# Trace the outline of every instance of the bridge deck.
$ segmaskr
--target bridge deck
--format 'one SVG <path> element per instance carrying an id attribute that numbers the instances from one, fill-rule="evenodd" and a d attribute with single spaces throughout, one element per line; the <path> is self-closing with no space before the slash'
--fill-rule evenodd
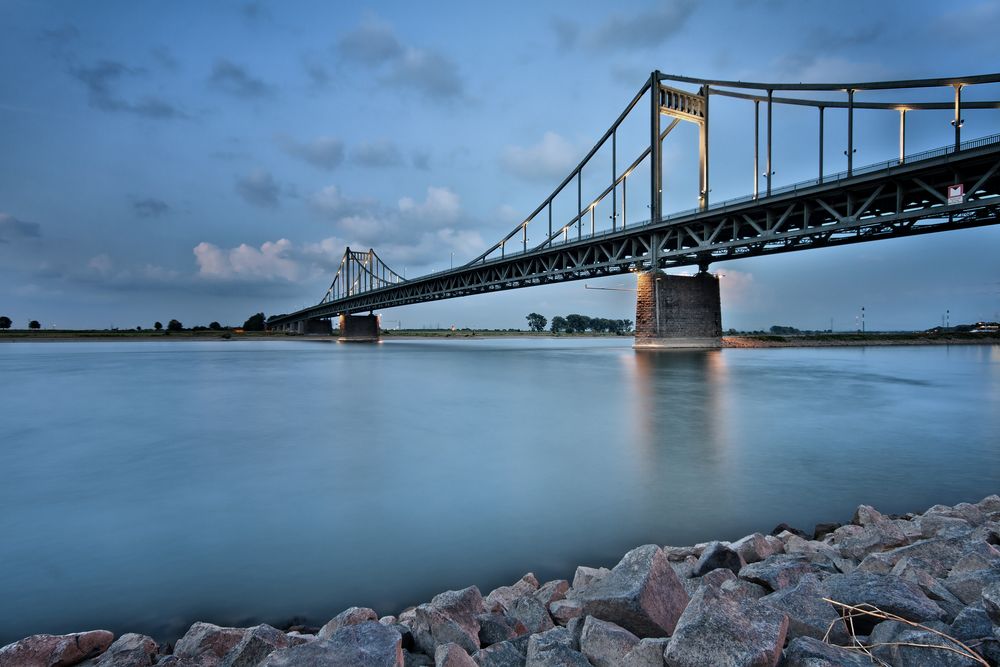
<path id="1" fill-rule="evenodd" d="M 747 197 L 717 204 L 707 209 L 684 212 L 611 231 L 562 242 L 548 242 L 541 247 L 440 272 L 322 303 L 272 320 L 273 325 L 476 294 L 612 275 L 654 268 L 670 268 L 765 255 L 994 224 L 1000 221 L 1000 134 L 963 143 L 959 152 L 952 146 L 909 158 L 902 164 L 895 160 L 855 170 L 852 175 L 838 174 L 772 191 L 771 196 Z M 966 187 L 960 202 L 948 203 L 948 186 L 959 183 Z"/>

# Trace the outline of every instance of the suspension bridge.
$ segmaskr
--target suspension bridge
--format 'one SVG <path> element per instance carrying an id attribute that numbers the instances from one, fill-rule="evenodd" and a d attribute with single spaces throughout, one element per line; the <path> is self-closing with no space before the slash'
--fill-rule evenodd
<path id="1" fill-rule="evenodd" d="M 621 114 L 555 190 L 498 242 L 464 265 L 407 280 L 387 266 L 372 248 L 363 252 L 347 249 L 329 289 L 317 305 L 271 319 L 271 329 L 307 333 L 330 328 L 316 323 L 339 316 L 342 338 L 378 339 L 377 309 L 519 288 L 630 273 L 637 273 L 636 346 L 713 347 L 721 344 L 721 313 L 718 280 L 706 271 L 715 262 L 990 225 L 1000 221 L 1000 133 L 981 132 L 974 138 L 963 140 L 963 111 L 1000 108 L 1000 101 L 962 100 L 963 90 L 1000 82 L 1000 74 L 894 81 L 843 83 L 762 83 L 700 79 L 654 72 L 633 96 Z M 741 198 L 710 203 L 710 100 L 723 97 L 751 103 L 754 117 L 753 190 Z M 772 186 L 773 109 L 780 105 L 817 109 L 818 168 L 814 179 L 777 188 Z M 683 122 L 697 125 L 698 207 L 663 215 L 663 142 Z M 898 114 L 898 153 L 892 159 L 859 167 L 854 166 L 856 110 L 873 110 Z M 906 148 L 908 116 L 934 110 L 954 112 L 938 149 L 909 154 Z M 825 113 L 832 109 L 846 112 L 846 171 L 824 172 Z M 631 160 L 619 161 L 619 134 L 632 114 L 649 114 L 648 145 Z M 904 91 L 949 88 L 951 101 L 885 101 L 886 91 Z M 593 171 L 607 167 L 594 158 L 602 149 L 612 157 L 605 181 L 584 198 L 584 173 L 591 188 Z M 648 219 L 630 219 L 628 205 L 637 188 L 648 195 Z M 700 272 L 693 277 L 664 274 L 662 270 L 696 265 Z M 609 207 L 612 214 L 598 225 L 597 207 Z M 557 217 L 564 209 L 567 198 L 571 203 L 569 220 Z M 857 100 L 857 96 L 873 92 L 878 101 Z M 760 137 L 762 110 L 765 120 L 763 156 Z M 640 168 L 649 182 L 634 184 Z M 1000 118 L 992 117 L 993 131 L 1000 130 Z M 528 246 L 530 237 L 544 239 Z"/>

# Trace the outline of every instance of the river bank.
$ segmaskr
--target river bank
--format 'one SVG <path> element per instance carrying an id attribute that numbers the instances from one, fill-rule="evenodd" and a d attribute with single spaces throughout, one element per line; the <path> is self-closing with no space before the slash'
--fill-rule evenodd
<path id="1" fill-rule="evenodd" d="M 530 573 L 483 596 L 476 587 L 441 593 L 428 602 L 385 617 L 368 608 L 351 607 L 321 626 L 226 628 L 198 621 L 172 646 L 138 634 L 113 635 L 103 629 L 62 636 L 36 635 L 0 648 L 0 665 L 76 665 L 119 667 L 156 664 L 180 667 L 322 665 L 432 665 L 452 667 L 523 666 L 527 667 L 572 666 L 689 667 L 714 664 L 807 666 L 888 664 L 893 665 L 997 665 L 1000 652 L 1000 498 L 994 494 L 974 504 L 936 505 L 920 514 L 886 515 L 861 504 L 847 524 L 819 524 L 809 533 L 781 524 L 769 535 L 756 533 L 732 542 L 709 542 L 687 547 L 644 545 L 629 551 L 613 569 L 579 566 L 570 579 L 540 582 Z"/>
<path id="2" fill-rule="evenodd" d="M 1000 345 L 1000 335 L 964 333 L 954 334 L 934 334 L 919 332 L 887 333 L 841 333 L 780 336 L 774 335 L 741 335 L 723 336 L 722 343 L 723 348 L 782 348 L 946 345 Z M 174 342 L 195 341 L 199 342 L 266 341 L 286 341 L 291 339 L 332 342 L 339 340 L 336 335 L 303 335 L 268 332 L 237 333 L 225 332 L 178 332 L 172 333 L 92 331 L 36 332 L 0 332 L 0 343 L 29 342 Z M 553 334 L 549 332 L 445 330 L 383 330 L 381 335 L 384 340 L 423 339 L 441 339 L 450 340 L 519 338 L 540 339 L 611 339 L 632 337 L 613 334 Z"/>

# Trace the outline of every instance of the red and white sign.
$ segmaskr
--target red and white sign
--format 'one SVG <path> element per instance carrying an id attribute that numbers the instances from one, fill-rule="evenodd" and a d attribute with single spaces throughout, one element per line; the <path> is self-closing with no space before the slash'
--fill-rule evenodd
<path id="1" fill-rule="evenodd" d="M 964 184 L 956 184 L 948 186 L 947 193 L 947 203 L 950 205 L 963 203 L 964 197 Z"/>

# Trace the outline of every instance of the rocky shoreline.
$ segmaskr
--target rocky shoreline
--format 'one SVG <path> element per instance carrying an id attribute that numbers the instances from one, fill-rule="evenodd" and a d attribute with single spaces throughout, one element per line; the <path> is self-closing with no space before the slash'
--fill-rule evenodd
<path id="1" fill-rule="evenodd" d="M 613 569 L 578 567 L 572 580 L 538 581 L 532 573 L 485 596 L 475 587 L 441 593 L 430 602 L 382 618 L 372 609 L 351 607 L 319 628 L 298 626 L 281 630 L 263 624 L 249 628 L 226 628 L 198 621 L 173 646 L 157 644 L 152 638 L 132 633 L 116 638 L 105 629 L 66 635 L 35 635 L 0 648 L 0 667 L 42 666 L 135 667 L 151 665 L 186 667 L 386 666 L 495 667 L 700 667 L 705 665 L 815 667 L 850 665 L 998 665 L 1000 648 L 1000 496 L 992 495 L 975 504 L 937 505 L 920 514 L 889 517 L 866 505 L 859 506 L 849 524 L 819 524 L 811 535 L 781 524 L 771 535 L 757 533 L 733 542 L 711 542 L 688 547 L 640 546 L 627 553 Z"/>

